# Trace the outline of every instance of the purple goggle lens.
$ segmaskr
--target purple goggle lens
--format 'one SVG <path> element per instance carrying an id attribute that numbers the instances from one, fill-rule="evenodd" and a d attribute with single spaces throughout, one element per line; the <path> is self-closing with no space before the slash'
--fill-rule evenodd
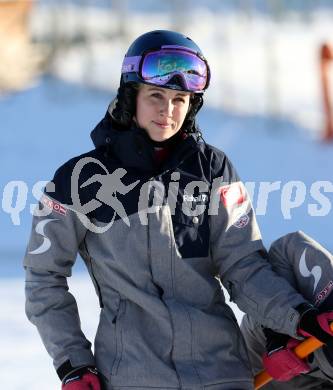
<path id="1" fill-rule="evenodd" d="M 122 73 L 137 71 L 142 80 L 150 84 L 161 86 L 167 85 L 170 80 L 176 76 L 180 77 L 184 89 L 190 92 L 201 92 L 208 87 L 209 77 L 209 71 L 207 63 L 195 54 L 186 50 L 169 48 L 171 49 L 163 49 L 156 51 L 149 52 L 143 57 L 129 57 L 125 58 L 122 70 Z"/>

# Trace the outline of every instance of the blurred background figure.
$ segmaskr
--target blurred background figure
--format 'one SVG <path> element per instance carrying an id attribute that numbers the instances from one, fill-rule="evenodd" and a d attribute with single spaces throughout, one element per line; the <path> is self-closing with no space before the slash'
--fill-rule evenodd
<path id="1" fill-rule="evenodd" d="M 265 244 L 269 246 L 273 240 L 292 231 L 301 229 L 332 252 L 333 145 L 325 134 L 330 119 L 333 69 L 331 56 L 326 56 L 322 77 L 321 49 L 323 44 L 330 48 L 333 43 L 333 2 L 329 0 L 111 0 L 0 0 L 0 249 L 0 332 L 3 342 L 0 357 L 0 366 L 6 368 L 2 374 L 3 387 L 14 389 L 57 389 L 59 384 L 34 328 L 29 325 L 24 314 L 23 279 L 22 261 L 31 225 L 31 213 L 45 183 L 52 178 L 55 169 L 73 156 L 91 150 L 93 146 L 89 139 L 90 132 L 103 116 L 118 87 L 123 54 L 134 38 L 147 31 L 158 29 L 176 30 L 192 37 L 205 51 L 212 73 L 212 86 L 205 96 L 205 110 L 199 114 L 199 124 L 206 141 L 224 150 L 231 160 L 237 161 L 237 168 L 251 195 Z M 96 324 L 89 319 L 98 317 L 90 312 L 96 303 L 92 288 L 80 272 L 82 264 L 79 258 L 71 287 L 78 297 L 83 329 L 87 336 L 94 334 Z"/>
<path id="2" fill-rule="evenodd" d="M 32 0 L 24 1 L 0 1 L 0 8 L 0 94 L 27 88 L 40 72 L 40 68 L 42 56 L 38 49 L 31 42 L 28 22 L 31 12 Z"/>

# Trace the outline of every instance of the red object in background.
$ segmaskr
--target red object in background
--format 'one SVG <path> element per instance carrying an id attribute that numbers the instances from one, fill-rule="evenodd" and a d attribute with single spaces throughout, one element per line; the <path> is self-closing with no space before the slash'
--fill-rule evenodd
<path id="1" fill-rule="evenodd" d="M 321 79 L 323 95 L 323 100 L 325 116 L 325 121 L 324 140 L 329 141 L 333 141 L 333 120 L 332 103 L 330 94 L 329 79 L 329 66 L 333 59 L 333 49 L 326 43 L 321 46 L 320 53 L 320 65 Z"/>

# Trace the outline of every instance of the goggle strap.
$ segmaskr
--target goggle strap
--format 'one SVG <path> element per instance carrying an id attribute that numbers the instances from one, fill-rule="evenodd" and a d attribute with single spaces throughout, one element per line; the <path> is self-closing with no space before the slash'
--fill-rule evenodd
<path id="1" fill-rule="evenodd" d="M 142 57 L 140 56 L 134 56 L 130 57 L 125 57 L 123 62 L 122 67 L 121 73 L 138 72 L 139 70 L 140 61 Z"/>

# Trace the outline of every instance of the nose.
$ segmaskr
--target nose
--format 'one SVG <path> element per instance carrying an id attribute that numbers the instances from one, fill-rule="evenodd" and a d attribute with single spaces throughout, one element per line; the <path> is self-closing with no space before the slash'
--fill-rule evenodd
<path id="1" fill-rule="evenodd" d="M 165 100 L 162 105 L 160 112 L 161 116 L 163 116 L 172 117 L 173 113 L 174 105 L 171 99 L 165 99 Z"/>

